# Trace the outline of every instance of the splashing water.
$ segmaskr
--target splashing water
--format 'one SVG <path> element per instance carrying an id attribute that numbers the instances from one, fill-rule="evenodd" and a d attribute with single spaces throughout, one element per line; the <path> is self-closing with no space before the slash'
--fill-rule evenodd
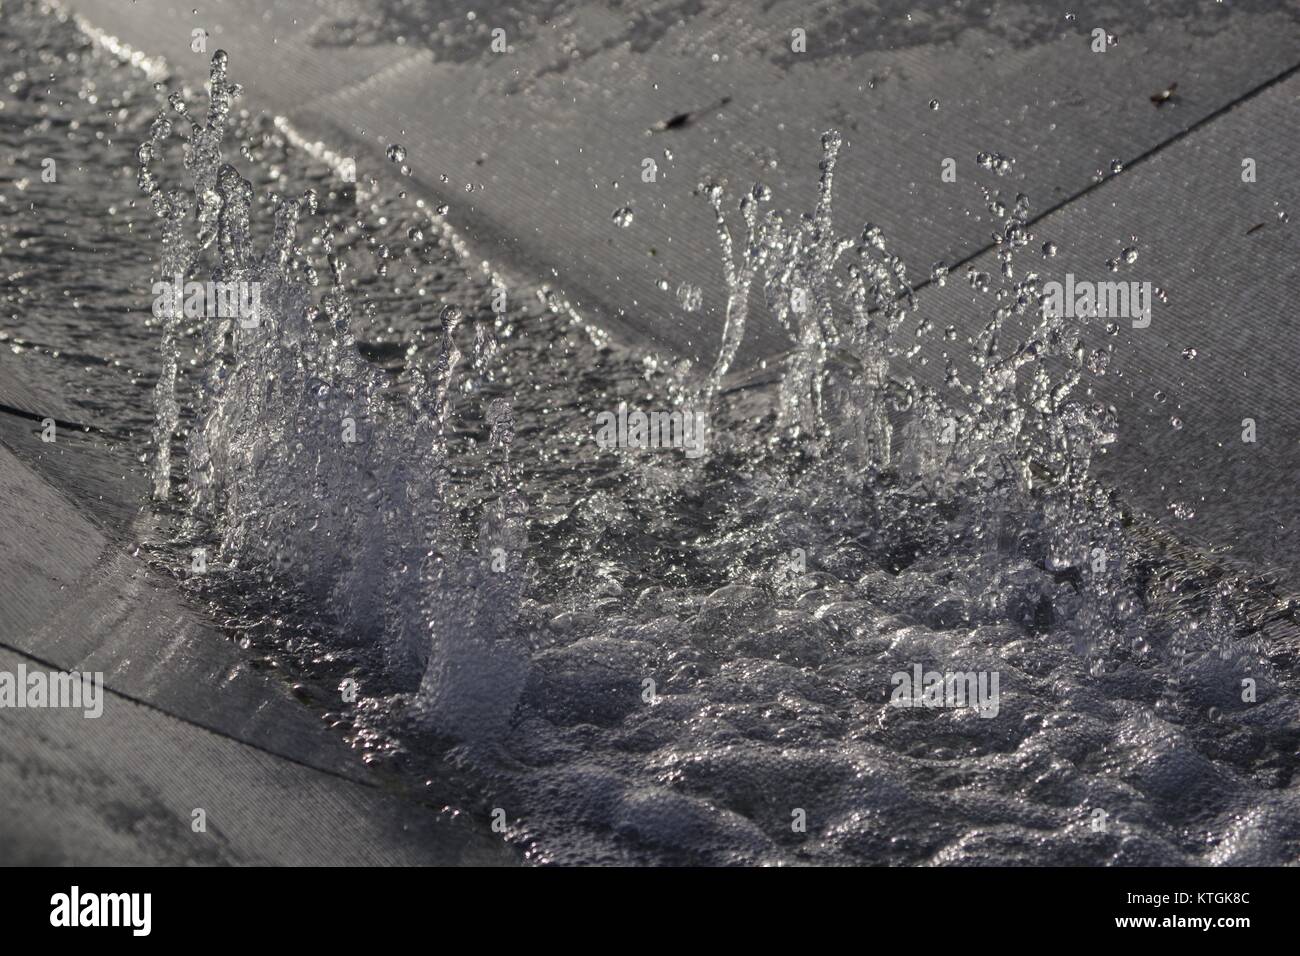
<path id="1" fill-rule="evenodd" d="M 1300 844 L 1300 804 L 1288 784 L 1295 767 L 1295 697 L 1265 659 L 1240 588 L 1210 571 L 1177 569 L 1148 546 L 1090 473 L 1094 454 L 1114 438 L 1114 413 L 1088 399 L 1087 379 L 1106 364 L 1064 320 L 1045 316 L 1036 274 L 1020 271 L 1016 255 L 1032 243 L 1027 199 L 986 191 L 985 204 L 998 218 L 996 275 L 970 273 L 992 306 L 967 355 L 948 354 L 941 386 L 919 384 L 912 375 L 919 340 L 936 332 L 879 227 L 842 239 L 832 223 L 834 173 L 842 138 L 826 134 L 816 210 L 790 223 L 760 208 L 772 195 L 761 185 L 740 196 L 738 237 L 722 187 L 701 188 L 717 218 L 728 301 L 718 358 L 700 385 L 651 364 L 623 379 L 608 352 L 567 344 L 585 366 L 582 388 L 548 368 L 555 342 L 524 326 L 499 343 L 454 306 L 442 309 L 431 335 L 416 321 L 397 381 L 360 355 L 344 258 L 330 229 L 297 238 L 316 197 L 277 197 L 270 243 L 256 248 L 252 187 L 220 157 L 233 88 L 223 53 L 214 58 L 208 118 L 158 116 L 140 155 L 140 180 L 162 222 L 161 275 L 257 281 L 263 290 L 257 324 L 208 319 L 200 334 L 201 381 L 190 408 L 176 398 L 180 323 L 165 315 L 157 404 L 155 492 L 181 498 L 195 535 L 215 534 L 225 564 L 251 587 L 297 596 L 335 632 L 374 647 L 402 694 L 367 699 L 347 720 L 414 768 L 450 756 L 513 821 L 509 835 L 537 860 L 559 862 L 1284 862 Z M 635 389 L 667 404 L 704 400 L 719 423 L 703 466 L 596 449 L 589 414 Z M 993 720 L 964 709 L 912 710 L 889 706 L 891 674 L 924 670 L 1001 673 L 1001 713 Z M 777 397 L 724 388 L 756 307 L 768 307 L 794 342 Z M 487 431 L 473 531 L 458 520 L 457 402 L 479 406 Z M 191 196 L 158 187 L 153 167 L 178 122 L 186 122 Z M 168 440 L 183 421 L 185 477 L 174 480 Z M 329 263 L 328 288 L 315 300 L 313 252 Z M 1259 683 L 1258 710 L 1237 699 L 1242 676 Z M 987 172 L 1005 176 L 1013 161 L 988 153 Z M 1090 827 L 1097 806 L 1109 813 L 1109 832 Z M 507 376 L 510 366 L 528 368 L 530 387 Z M 805 813 L 807 832 L 791 829 L 793 811 Z"/>
<path id="2" fill-rule="evenodd" d="M 897 348 L 898 332 L 918 302 L 902 261 L 889 253 L 881 230 L 868 222 L 858 240 L 837 237 L 832 220 L 834 173 L 843 138 L 834 130 L 824 135 L 817 209 L 788 228 L 775 213 L 760 224 L 753 203 L 770 194 L 759 185 L 739 203 L 748 229 L 749 248 L 738 267 L 723 211 L 722 189 L 714 185 L 707 191 L 717 213 L 724 276 L 729 294 L 721 354 L 711 376 L 709 395 L 715 395 L 741 344 L 754 274 L 763 269 L 768 304 L 795 344 L 782 385 L 779 421 L 795 434 L 811 438 L 813 452 L 837 459 L 852 475 L 887 468 L 895 455 L 891 411 L 914 411 L 904 425 L 907 441 L 898 467 L 936 487 L 963 484 L 977 489 L 985 547 L 996 549 L 1007 515 L 1017 510 L 1041 510 L 1053 525 L 1048 563 L 1055 569 L 1083 567 L 1089 553 L 1117 555 L 1125 552 L 1118 509 L 1088 481 L 1093 450 L 1115 441 L 1114 411 L 1100 404 L 1070 401 L 1089 359 L 1079 331 L 1048 315 L 1035 272 L 1016 282 L 1015 253 L 1031 243 L 1028 198 L 1019 194 L 1009 208 L 999 193 L 984 187 L 985 206 L 1003 222 L 993 237 L 1003 282 L 995 288 L 982 273 L 972 285 L 993 297 L 992 317 L 973 340 L 969 364 L 976 385 L 964 386 L 955 358 L 947 356 L 946 395 L 917 384 L 904 370 L 902 381 L 891 378 L 891 369 L 917 353 Z M 1037 314 L 1040 323 L 1005 348 L 1009 320 Z M 1011 171 L 1014 159 L 982 152 L 978 164 L 1003 177 Z M 1131 602 L 1113 572 L 1101 592 L 1127 609 Z M 918 338 L 934 330 L 924 318 L 915 330 Z M 855 258 L 840 274 L 841 259 L 852 249 Z M 937 263 L 934 274 L 941 283 L 947 267 Z"/>
<path id="3" fill-rule="evenodd" d="M 288 580 L 346 633 L 380 645 L 391 673 L 418 677 L 420 706 L 431 722 L 458 738 L 498 731 L 512 711 L 524 663 L 496 644 L 507 637 L 522 585 L 526 508 L 513 487 L 508 450 L 513 437 L 510 405 L 497 399 L 489 411 L 493 447 L 500 450 L 491 506 L 485 509 L 476 549 L 462 549 L 446 503 L 448 406 L 461 358 L 454 336 L 462 314 L 450 305 L 442 311 L 442 343 L 433 368 L 411 367 L 406 397 L 395 397 L 384 374 L 361 358 L 353 332 L 354 314 L 333 234 L 327 227 L 314 236 L 330 265 L 331 283 L 316 305 L 308 282 L 294 270 L 304 255 L 297 236 L 303 211 L 313 211 L 315 196 L 276 199 L 273 235 L 266 249 L 256 249 L 251 220 L 253 185 L 220 158 L 236 87 L 227 81 L 227 54 L 219 50 L 212 58 L 207 121 L 193 120 L 184 155 L 198 209 L 196 241 L 185 237 L 186 196 L 161 190 L 149 165 L 170 132 L 171 122 L 161 111 L 140 156 L 139 182 L 163 220 L 163 274 L 258 285 L 261 310 L 249 320 L 211 317 L 205 324 L 201 354 L 205 375 L 188 440 L 187 508 L 193 520 L 218 529 L 221 560 L 265 570 L 269 581 Z M 175 387 L 178 346 L 174 314 L 163 325 L 163 374 L 157 392 L 155 492 L 164 497 L 170 489 L 169 440 L 179 419 Z M 172 109 L 186 118 L 184 103 L 172 102 Z M 488 346 L 480 339 L 475 360 Z"/>

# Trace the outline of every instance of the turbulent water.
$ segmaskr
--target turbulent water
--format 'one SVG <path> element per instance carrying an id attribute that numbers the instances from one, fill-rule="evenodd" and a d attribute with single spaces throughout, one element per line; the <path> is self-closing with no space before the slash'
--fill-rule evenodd
<path id="1" fill-rule="evenodd" d="M 719 221 L 719 268 L 729 291 L 717 362 L 708 371 L 666 366 L 594 340 L 535 290 L 508 289 L 506 311 L 492 309 L 500 279 L 465 267 L 433 210 L 376 182 L 345 186 L 266 121 L 240 114 L 226 54 L 215 54 L 209 92 L 154 88 L 61 23 L 33 14 L 4 22 L 7 112 L 24 111 L 2 144 L 24 169 L 63 137 L 94 138 L 109 176 L 110 213 L 71 224 L 80 253 L 56 242 L 58 209 L 24 207 L 18 181 L 5 179 L 0 231 L 9 281 L 6 296 L 15 350 L 50 363 L 79 331 L 78 316 L 34 319 L 68 272 L 109 235 L 129 291 L 106 270 L 75 294 L 79 302 L 135 302 L 100 354 L 152 336 L 154 355 L 131 348 L 143 372 L 97 408 L 147 467 L 169 538 L 148 543 L 254 652 L 277 659 L 336 730 L 394 779 L 416 782 L 452 766 L 474 813 L 507 821 L 506 836 L 537 862 L 864 863 L 1288 863 L 1300 856 L 1297 699 L 1290 672 L 1267 659 L 1254 596 L 1212 569 L 1176 566 L 1088 475 L 1116 424 L 1088 387 L 1106 368 L 1105 332 L 1042 313 L 1042 266 L 1025 196 L 1002 195 L 1007 158 L 986 154 L 984 204 L 999 220 L 999 274 L 963 277 L 988 295 L 988 325 L 965 342 L 935 317 L 879 229 L 834 222 L 834 165 L 845 145 L 833 131 L 823 137 L 818 207 L 804 217 L 776 214 L 769 189 L 700 184 Z M 619 408 L 705 413 L 707 450 L 601 448 L 596 417 Z M 152 282 L 255 282 L 262 293 L 255 323 L 150 313 Z M 765 309 L 785 325 L 794 344 L 778 387 L 737 388 L 729 377 L 750 314 Z M 897 706 L 898 677 L 922 673 L 983 675 L 994 695 L 983 706 Z M 941 389 L 912 380 L 917 333 L 952 343 Z M 154 414 L 140 421 L 146 387 L 155 395 Z M 360 688 L 356 701 L 340 700 L 343 680 Z"/>

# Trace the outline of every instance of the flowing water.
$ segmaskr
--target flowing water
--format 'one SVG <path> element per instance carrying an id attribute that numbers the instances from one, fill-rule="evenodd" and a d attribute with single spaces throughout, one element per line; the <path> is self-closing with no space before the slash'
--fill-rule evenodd
<path id="1" fill-rule="evenodd" d="M 819 203 L 806 217 L 776 212 L 770 189 L 700 184 L 719 221 L 719 268 L 729 291 L 717 362 L 707 373 L 655 361 L 589 333 L 544 289 L 507 289 L 505 311 L 492 308 L 503 281 L 459 256 L 437 210 L 401 192 L 403 149 L 394 143 L 392 183 L 344 184 L 271 122 L 240 112 L 236 54 L 215 53 L 208 92 L 156 86 L 61 22 L 23 5 L 5 24 L 4 149 L 21 171 L 75 142 L 98 178 L 28 204 L 22 178 L 5 177 L 0 222 L 7 286 L 4 340 L 14 352 L 94 389 L 73 400 L 108 429 L 154 483 L 145 551 L 217 615 L 250 653 L 272 661 L 364 759 L 416 793 L 424 779 L 454 779 L 455 799 L 539 862 L 832 863 L 1287 863 L 1300 853 L 1297 696 L 1289 669 L 1268 658 L 1259 595 L 1229 574 L 1175 562 L 1088 472 L 1118 426 L 1089 386 L 1107 367 L 1106 333 L 1041 309 L 1042 238 L 1031 235 L 1028 198 L 1003 193 L 1009 158 L 985 155 L 984 206 L 999 219 L 997 276 L 970 270 L 965 279 L 988 295 L 988 323 L 966 341 L 925 311 L 925 296 L 875 226 L 850 231 L 833 217 L 835 163 L 847 146 L 834 131 L 822 138 Z M 707 420 L 705 452 L 601 446 L 596 423 L 621 405 Z M 777 387 L 744 387 L 731 375 L 749 314 L 770 310 L 794 342 Z M 183 281 L 254 283 L 261 299 L 249 316 L 187 317 L 174 301 L 154 310 L 151 285 Z M 926 674 L 978 676 L 981 706 L 948 706 L 942 688 L 901 707 L 899 686 Z M 923 336 L 951 342 L 940 386 L 912 365 Z"/>

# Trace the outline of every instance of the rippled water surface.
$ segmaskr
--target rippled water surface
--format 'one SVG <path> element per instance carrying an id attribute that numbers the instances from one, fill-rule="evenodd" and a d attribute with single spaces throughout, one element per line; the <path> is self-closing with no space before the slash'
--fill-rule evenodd
<path id="1" fill-rule="evenodd" d="M 1040 328 L 1032 350 L 996 330 L 1037 303 L 1024 278 L 964 277 L 991 286 L 992 333 L 960 347 L 951 395 L 912 386 L 894 309 L 926 315 L 879 235 L 847 232 L 862 273 L 862 323 L 830 311 L 819 328 L 786 310 L 793 334 L 810 336 L 785 370 L 785 384 L 741 386 L 724 372 L 665 366 L 589 334 L 539 289 L 509 287 L 504 313 L 491 308 L 499 279 L 457 256 L 434 209 L 400 193 L 402 177 L 349 187 L 265 120 L 231 112 L 206 143 L 222 152 L 183 166 L 182 142 L 210 121 L 205 92 L 158 85 L 31 4 L 17 4 L 0 21 L 4 60 L 0 233 L 5 281 L 0 342 L 59 389 L 140 474 L 156 475 L 154 390 L 168 350 L 149 286 L 182 258 L 189 278 L 243 277 L 264 283 L 264 322 L 253 331 L 182 319 L 175 328 L 177 422 L 168 474 L 138 529 L 147 555 L 215 613 L 250 653 L 272 661 L 363 757 L 412 790 L 453 768 L 457 801 L 485 819 L 501 808 L 510 839 L 537 862 L 980 864 L 1289 863 L 1300 855 L 1297 699 L 1288 661 L 1273 659 L 1256 626 L 1269 610 L 1247 582 L 1173 560 L 1086 477 L 1089 458 L 1104 451 L 1108 423 L 1086 388 L 1105 363 L 1062 328 Z M 743 285 L 753 228 L 770 225 L 763 269 L 729 315 L 788 302 L 792 287 L 825 288 L 813 311 L 854 287 L 819 256 L 831 198 L 802 227 L 766 219 L 767 194 L 703 185 L 736 242 L 732 293 Z M 598 448 L 595 417 L 624 403 L 643 409 L 708 408 L 709 454 Z M 997 709 L 890 706 L 895 676 L 915 670 L 998 675 Z M 1016 196 L 1000 197 L 992 156 L 985 202 L 1006 219 L 1007 254 L 1030 244 Z M 153 142 L 145 165 L 155 196 L 137 189 L 138 145 Z M 58 186 L 38 185 L 45 156 L 59 157 Z M 190 574 L 192 549 L 210 552 L 208 574 Z M 163 242 L 169 213 L 191 245 Z M 350 677 L 359 699 L 341 704 L 336 687 Z M 345 417 L 359 425 L 359 443 L 339 438 Z M 948 419 L 967 437 L 941 448 Z"/>

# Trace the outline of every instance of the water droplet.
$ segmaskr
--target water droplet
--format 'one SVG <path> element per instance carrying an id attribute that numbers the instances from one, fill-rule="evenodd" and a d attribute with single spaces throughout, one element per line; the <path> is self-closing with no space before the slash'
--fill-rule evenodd
<path id="1" fill-rule="evenodd" d="M 936 99 L 931 99 L 929 102 L 929 106 L 930 110 L 935 111 L 939 110 L 939 101 Z"/>
<path id="2" fill-rule="evenodd" d="M 633 211 L 630 207 L 621 207 L 615 210 L 611 217 L 613 222 L 620 228 L 627 228 L 632 224 L 634 216 Z"/>
<path id="3" fill-rule="evenodd" d="M 1001 177 L 1011 172 L 1014 160 L 1009 157 L 997 153 L 981 152 L 977 155 L 977 162 L 981 167 L 994 172 Z"/>
<path id="4" fill-rule="evenodd" d="M 1058 251 L 1057 244 L 1051 241 L 1047 241 L 1042 246 L 1042 253 L 1045 258 L 1052 258 L 1056 256 Z"/>
<path id="5" fill-rule="evenodd" d="M 394 143 L 389 145 L 387 149 L 387 156 L 390 161 L 396 163 L 400 163 L 404 162 L 407 156 L 407 151 L 405 147 L 399 144 Z"/>
<path id="6" fill-rule="evenodd" d="M 1183 359 L 1194 360 L 1197 356 L 1197 350 L 1193 347 L 1187 347 L 1182 352 Z"/>
<path id="7" fill-rule="evenodd" d="M 990 280 L 989 274 L 975 270 L 972 266 L 967 268 L 967 279 L 971 287 L 981 292 L 988 291 Z"/>
<path id="8" fill-rule="evenodd" d="M 1170 419 L 1170 423 L 1172 427 L 1176 430 L 1180 430 L 1183 426 L 1183 422 L 1180 417 L 1175 416 Z"/>

